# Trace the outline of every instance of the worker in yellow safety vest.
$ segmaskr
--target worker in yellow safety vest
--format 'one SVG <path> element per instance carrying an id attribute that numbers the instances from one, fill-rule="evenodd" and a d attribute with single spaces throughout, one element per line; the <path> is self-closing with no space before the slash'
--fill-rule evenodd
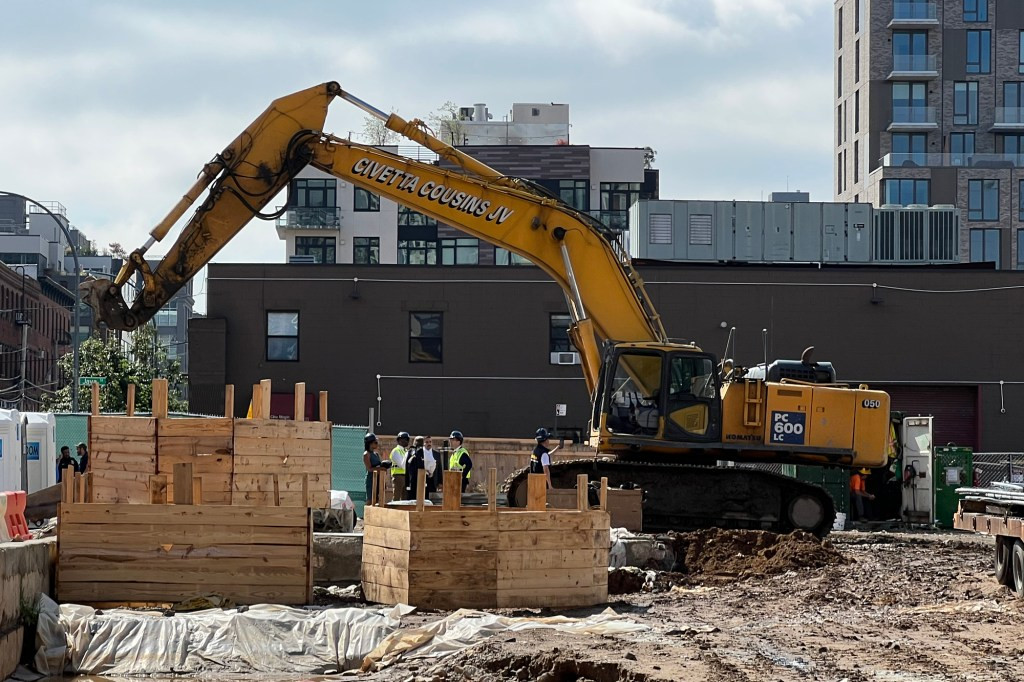
<path id="1" fill-rule="evenodd" d="M 449 438 L 452 442 L 454 447 L 449 457 L 448 469 L 452 471 L 462 471 L 462 493 L 467 490 L 473 464 L 468 450 L 463 446 L 464 438 L 461 431 L 453 430 Z"/>
<path id="2" fill-rule="evenodd" d="M 407 450 L 410 440 L 410 433 L 403 431 L 396 436 L 397 445 L 391 450 L 390 455 L 392 480 L 394 488 L 394 500 L 405 500 L 406 478 L 405 462 L 407 455 Z"/>

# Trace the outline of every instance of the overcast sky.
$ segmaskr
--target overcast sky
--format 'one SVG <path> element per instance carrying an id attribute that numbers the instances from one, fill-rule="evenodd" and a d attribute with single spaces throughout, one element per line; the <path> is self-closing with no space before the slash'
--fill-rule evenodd
<path id="1" fill-rule="evenodd" d="M 0 15 L 0 189 L 66 205 L 69 219 L 101 247 L 117 240 L 129 250 L 142 245 L 150 229 L 189 187 L 201 167 L 275 98 L 329 79 L 380 108 L 423 119 L 448 99 L 462 106 L 484 101 L 497 118 L 515 102 L 549 101 L 569 104 L 573 144 L 655 148 L 663 199 L 759 199 L 785 187 L 810 191 L 814 200 L 832 199 L 832 3 L 821 0 L 527 0 L 513 2 L 245 0 L 149 2 L 5 0 Z M 220 262 L 283 261 L 284 247 L 270 223 L 253 222 L 214 259 Z M 343 102 L 336 102 L 326 129 L 343 136 L 362 128 L 362 114 Z"/>

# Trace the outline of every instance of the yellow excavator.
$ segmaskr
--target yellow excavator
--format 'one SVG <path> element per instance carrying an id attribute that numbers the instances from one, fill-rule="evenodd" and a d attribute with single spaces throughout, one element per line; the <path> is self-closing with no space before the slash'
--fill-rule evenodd
<path id="1" fill-rule="evenodd" d="M 542 269 L 564 290 L 572 321 L 570 337 L 580 353 L 587 386 L 593 398 L 592 435 L 601 458 L 553 465 L 554 484 L 574 484 L 577 473 L 609 477 L 612 485 L 634 483 L 646 489 L 645 527 L 654 530 L 717 526 L 829 532 L 834 516 L 833 502 L 821 487 L 749 467 L 716 466 L 716 462 L 786 462 L 854 467 L 877 467 L 886 463 L 890 398 L 883 392 L 838 384 L 831 363 L 813 361 L 807 352 L 801 360 L 766 362 L 747 368 L 714 357 L 693 343 L 670 339 L 616 233 L 527 179 L 508 177 L 434 137 L 425 124 L 382 112 L 330 82 L 280 98 L 202 169 L 197 181 L 153 231 L 145 245 L 131 253 L 115 279 L 83 283 L 83 294 L 100 319 L 113 329 L 131 330 L 148 320 L 253 218 L 273 219 L 262 210 L 307 164 L 524 257 Z M 437 153 L 452 170 L 323 133 L 328 105 L 340 97 L 384 122 L 387 128 Z M 144 257 L 195 204 L 199 204 L 164 258 L 153 267 Z M 145 285 L 129 307 L 121 289 L 138 271 Z M 524 496 L 525 474 L 519 473 L 506 483 L 513 505 Z"/>

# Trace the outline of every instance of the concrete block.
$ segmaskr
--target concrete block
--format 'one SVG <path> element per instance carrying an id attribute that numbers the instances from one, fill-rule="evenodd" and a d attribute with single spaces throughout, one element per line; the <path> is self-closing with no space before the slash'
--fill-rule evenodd
<path id="1" fill-rule="evenodd" d="M 0 636 L 0 679 L 6 679 L 12 675 L 18 667 L 20 660 L 22 651 L 24 632 L 23 627 L 18 627 Z"/>
<path id="2" fill-rule="evenodd" d="M 358 582 L 360 578 L 363 534 L 355 533 L 314 533 L 313 564 L 315 585 L 325 586 L 342 583 Z"/>
<path id="3" fill-rule="evenodd" d="M 51 538 L 22 542 L 0 543 L 0 632 L 5 632 L 20 624 L 21 606 L 24 602 L 35 604 L 40 593 L 52 594 L 51 587 L 55 558 L 56 538 Z"/>

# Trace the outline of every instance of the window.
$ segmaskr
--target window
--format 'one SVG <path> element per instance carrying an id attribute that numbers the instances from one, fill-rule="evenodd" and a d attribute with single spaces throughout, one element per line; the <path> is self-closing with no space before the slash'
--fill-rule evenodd
<path id="1" fill-rule="evenodd" d="M 856 0 L 857 5 L 855 15 L 855 32 L 860 33 L 864 6 L 864 0 Z"/>
<path id="2" fill-rule="evenodd" d="M 524 257 L 500 247 L 495 247 L 495 265 L 504 266 L 525 266 L 534 265 L 528 259 Z"/>
<path id="3" fill-rule="evenodd" d="M 855 71 L 855 83 L 860 83 L 860 42 L 858 39 L 855 43 L 854 63 Z"/>
<path id="4" fill-rule="evenodd" d="M 161 309 L 156 314 L 154 320 L 157 327 L 177 327 L 177 308 L 170 308 L 168 309 Z"/>
<path id="5" fill-rule="evenodd" d="M 568 330 L 572 323 L 570 315 L 566 314 L 550 314 L 549 319 L 549 352 L 553 353 L 558 352 L 571 352 L 575 350 L 569 338 Z"/>
<path id="6" fill-rule="evenodd" d="M 950 133 L 950 143 L 951 161 L 952 165 L 961 166 L 968 165 L 970 156 L 974 155 L 975 149 L 975 135 L 972 131 L 968 133 Z"/>
<path id="7" fill-rule="evenodd" d="M 1020 82 L 1006 81 L 1003 86 L 1003 102 L 1004 106 L 1002 123 L 1024 123 L 1024 116 L 1022 116 L 1022 110 L 1024 110 L 1024 83 Z"/>
<path id="8" fill-rule="evenodd" d="M 437 240 L 398 240 L 398 263 L 412 265 L 437 265 Z"/>
<path id="9" fill-rule="evenodd" d="M 600 183 L 600 200 L 601 204 L 600 219 L 608 228 L 619 230 L 628 230 L 628 214 L 630 206 L 639 199 L 642 183 Z"/>
<path id="10" fill-rule="evenodd" d="M 380 208 L 380 200 L 379 196 L 371 192 L 355 186 L 354 191 L 354 201 L 353 210 L 357 212 L 379 212 Z"/>
<path id="11" fill-rule="evenodd" d="M 1024 268 L 1024 230 L 1018 228 L 1017 233 L 1017 246 L 1016 269 L 1020 270 Z"/>
<path id="12" fill-rule="evenodd" d="M 580 211 L 588 211 L 590 206 L 589 195 L 589 181 L 585 179 L 556 180 L 538 180 L 537 183 L 544 187 L 567 204 Z"/>
<path id="13" fill-rule="evenodd" d="M 842 105 L 842 120 L 843 140 L 844 144 L 848 138 L 847 110 L 847 104 L 845 101 Z"/>
<path id="14" fill-rule="evenodd" d="M 968 180 L 968 219 L 974 221 L 997 221 L 999 217 L 999 180 Z"/>
<path id="15" fill-rule="evenodd" d="M 994 262 L 996 268 L 1000 268 L 1000 236 L 1001 230 L 997 228 L 987 228 L 983 229 L 970 229 L 970 262 Z"/>
<path id="16" fill-rule="evenodd" d="M 893 165 L 900 166 L 908 162 L 918 165 L 926 165 L 926 153 L 927 133 L 893 133 L 892 138 Z"/>
<path id="17" fill-rule="evenodd" d="M 441 261 L 443 265 L 477 265 L 479 258 L 479 240 L 475 238 L 458 238 L 454 239 L 441 239 Z"/>
<path id="18" fill-rule="evenodd" d="M 926 106 L 926 84 L 919 82 L 893 82 L 892 87 L 892 118 L 894 122 L 913 123 L 928 123 L 929 113 Z"/>
<path id="19" fill-rule="evenodd" d="M 1024 30 L 1019 31 L 1018 48 L 1018 63 L 1018 73 L 1024 73 Z"/>
<path id="20" fill-rule="evenodd" d="M 893 71 L 924 71 L 929 66 L 927 58 L 927 31 L 893 31 L 892 43 L 893 57 Z"/>
<path id="21" fill-rule="evenodd" d="M 336 194 L 337 181 L 333 179 L 295 179 L 292 185 L 290 197 L 290 205 L 297 207 L 322 208 L 333 208 L 337 207 Z"/>
<path id="22" fill-rule="evenodd" d="M 837 87 L 837 97 L 842 97 L 843 91 L 843 81 L 842 58 L 841 54 L 837 59 L 837 73 L 836 77 Z"/>
<path id="23" fill-rule="evenodd" d="M 836 29 L 836 34 L 838 37 L 838 44 L 841 49 L 843 42 L 843 8 L 839 7 L 837 10 Z"/>
<path id="24" fill-rule="evenodd" d="M 929 204 L 929 181 L 918 179 L 888 179 L 883 181 L 883 188 L 884 204 L 892 204 L 903 205 L 920 204 L 925 205 Z"/>
<path id="25" fill-rule="evenodd" d="M 333 237 L 295 237 L 295 255 L 306 256 L 313 256 L 316 263 L 336 263 L 336 239 Z"/>
<path id="26" fill-rule="evenodd" d="M 964 22 L 986 22 L 988 19 L 988 0 L 964 0 L 963 7 L 963 18 Z"/>
<path id="27" fill-rule="evenodd" d="M 1024 191 L 1024 180 L 1019 180 L 1019 187 L 1018 199 L 1019 205 L 1019 220 L 1024 221 L 1024 194 L 1020 194 Z M 1021 259 L 1018 257 L 1018 270 L 1020 267 Z M 1018 254 L 1020 251 L 1020 243 L 1018 240 Z"/>
<path id="28" fill-rule="evenodd" d="M 442 342 L 443 314 L 439 312 L 410 312 L 410 329 L 409 362 L 419 362 L 438 363 L 442 362 Z"/>
<path id="29" fill-rule="evenodd" d="M 858 133 L 860 129 L 859 122 L 860 124 L 860 92 L 858 89 L 854 94 L 854 132 Z"/>
<path id="30" fill-rule="evenodd" d="M 420 213 L 405 206 L 399 204 L 398 209 L 398 226 L 415 226 L 436 227 L 437 221 L 433 218 Z"/>
<path id="31" fill-rule="evenodd" d="M 860 157 L 859 152 L 859 140 L 855 140 L 853 144 L 853 182 L 855 185 L 860 182 L 859 165 L 859 161 Z"/>
<path id="32" fill-rule="evenodd" d="M 840 146 L 843 142 L 842 108 L 841 104 L 837 107 L 836 114 L 837 112 L 836 127 L 836 144 Z"/>
<path id="33" fill-rule="evenodd" d="M 353 244 L 353 264 L 375 265 L 379 263 L 380 240 L 379 237 L 354 237 Z"/>
<path id="34" fill-rule="evenodd" d="M 299 361 L 299 311 L 285 311 L 275 312 L 267 311 L 266 361 Z"/>
<path id="35" fill-rule="evenodd" d="M 967 30 L 967 58 L 966 73 L 991 73 L 991 32 L 987 30 Z"/>
<path id="36" fill-rule="evenodd" d="M 842 153 L 842 166 L 843 172 L 842 183 L 843 191 L 845 191 L 847 187 L 847 154 L 845 149 Z"/>
<path id="37" fill-rule="evenodd" d="M 978 82 L 954 82 L 954 125 L 978 125 Z"/>
<path id="38" fill-rule="evenodd" d="M 838 195 L 842 193 L 843 187 L 842 189 L 843 181 L 842 177 L 843 173 L 842 155 L 840 152 L 837 156 L 837 173 L 836 177 L 837 181 L 837 185 L 836 194 Z"/>
<path id="39" fill-rule="evenodd" d="M 1021 162 L 1024 157 L 1024 135 L 1018 134 L 1009 134 L 1005 135 L 997 136 L 1002 138 L 1002 152 L 1006 157 L 1017 165 L 1021 165 Z"/>

